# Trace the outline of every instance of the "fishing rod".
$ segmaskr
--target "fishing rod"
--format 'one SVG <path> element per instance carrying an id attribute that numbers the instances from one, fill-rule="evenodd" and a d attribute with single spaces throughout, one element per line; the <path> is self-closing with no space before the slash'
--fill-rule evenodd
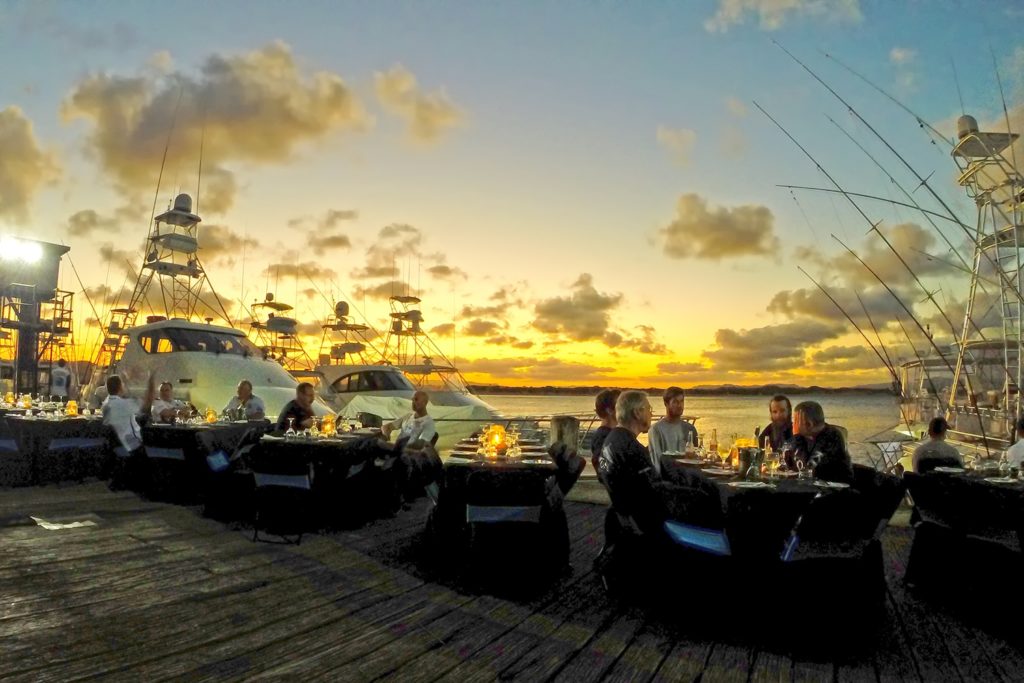
<path id="1" fill-rule="evenodd" d="M 919 212 L 923 209 L 914 199 L 911 193 L 907 191 L 869 151 L 855 138 L 846 129 L 841 126 L 831 117 L 826 115 L 826 118 L 856 146 L 874 164 L 905 197 Z M 967 262 L 944 233 L 938 227 L 928 214 L 924 213 L 924 217 L 940 236 L 950 249 L 959 259 L 962 263 L 964 267 L 968 267 Z"/>
<path id="2" fill-rule="evenodd" d="M 928 370 L 927 364 L 924 359 L 918 351 L 909 333 L 898 314 L 893 317 L 895 317 L 906 338 L 908 343 L 924 374 L 924 377 L 928 384 L 939 405 L 941 405 L 938 389 Z M 909 420 L 906 416 L 903 406 L 903 402 L 901 399 L 901 412 L 908 427 L 908 431 L 913 431 Z M 901 398 L 910 398 L 910 396 L 904 396 L 904 390 L 901 383 Z"/>
<path id="3" fill-rule="evenodd" d="M 879 332 L 870 315 L 860 295 L 861 294 L 854 289 L 854 293 L 862 310 L 870 325 L 875 335 L 879 345 L 888 362 L 888 366 L 893 369 L 893 374 L 895 375 L 893 362 L 880 336 Z"/>
<path id="4" fill-rule="evenodd" d="M 870 226 L 870 230 L 875 232 L 892 252 L 918 285 L 926 296 L 949 326 L 952 334 L 956 337 L 956 328 L 932 294 L 925 286 L 884 234 L 878 227 L 881 222 L 872 221 L 853 198 L 849 196 L 838 182 L 815 158 L 808 150 L 773 117 L 754 100 L 754 105 L 796 146 L 836 188 L 843 195 Z"/>
<path id="5" fill-rule="evenodd" d="M 804 270 L 801 266 L 797 266 L 798 270 L 806 276 L 830 301 L 843 315 L 857 331 L 875 354 L 886 369 L 895 377 L 895 371 L 890 361 L 885 358 L 867 336 L 863 330 L 835 298 L 817 281 Z"/>
<path id="6" fill-rule="evenodd" d="M 915 205 L 902 202 L 889 198 L 846 190 L 845 194 L 855 197 L 893 204 L 892 205 L 919 211 L 932 217 L 957 224 L 969 230 L 973 230 L 973 227 L 963 223 L 959 219 L 951 218 L 947 215 L 938 213 Z M 787 189 L 792 189 L 837 194 L 843 194 L 842 191 L 831 188 L 784 184 L 777 184 L 776 187 Z"/>
<path id="7" fill-rule="evenodd" d="M 927 339 L 939 357 L 953 375 L 959 387 L 959 376 L 957 372 L 947 359 L 939 347 L 914 315 L 912 311 L 881 277 L 855 252 L 832 233 L 831 237 L 842 246 L 885 288 Z M 984 427 L 983 420 L 978 419 L 978 424 L 982 439 L 986 447 L 986 454 L 990 453 L 987 442 L 987 435 Z M 969 375 L 965 373 L 964 378 L 967 390 L 972 397 L 974 392 Z M 958 354 L 958 367 L 960 364 L 960 358 Z"/>
<path id="8" fill-rule="evenodd" d="M 958 220 L 955 213 L 929 183 L 927 178 L 923 177 L 859 112 L 809 67 L 778 42 L 773 40 L 774 44 L 809 74 L 840 102 L 896 157 L 919 182 L 919 187 L 924 187 L 945 211 L 952 217 L 965 233 L 967 237 L 990 263 L 999 274 L 1004 288 L 1013 291 L 1019 300 L 1024 304 L 1024 296 L 1014 284 L 1006 275 L 996 260 L 983 249 L 979 241 L 971 234 L 971 230 Z"/>

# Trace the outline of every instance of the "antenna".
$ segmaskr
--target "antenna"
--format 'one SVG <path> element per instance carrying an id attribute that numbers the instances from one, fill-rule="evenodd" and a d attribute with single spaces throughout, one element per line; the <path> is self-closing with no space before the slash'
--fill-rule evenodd
<path id="1" fill-rule="evenodd" d="M 950 60 L 955 84 L 961 109 L 961 116 L 966 114 L 961 90 L 955 63 L 951 54 Z"/>
<path id="2" fill-rule="evenodd" d="M 205 138 L 206 123 L 205 114 L 205 105 L 202 111 L 202 123 L 200 144 L 198 173 L 196 194 L 195 207 L 195 213 L 200 214 L 199 210 L 201 194 L 200 192 L 201 184 L 203 161 Z"/>

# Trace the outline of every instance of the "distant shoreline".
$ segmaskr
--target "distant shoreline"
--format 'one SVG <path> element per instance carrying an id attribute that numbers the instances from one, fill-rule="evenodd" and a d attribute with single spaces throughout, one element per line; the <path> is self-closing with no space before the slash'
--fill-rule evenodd
<path id="1" fill-rule="evenodd" d="M 829 388 L 814 385 L 805 387 L 792 385 L 766 385 L 754 386 L 719 385 L 715 386 L 699 386 L 685 389 L 688 396 L 717 396 L 740 395 L 770 396 L 780 394 L 790 396 L 812 394 L 878 395 L 895 396 L 891 388 L 877 386 Z M 503 395 L 542 395 L 591 396 L 608 387 L 602 386 L 580 386 L 566 387 L 544 386 L 516 387 L 488 384 L 469 384 L 469 389 L 476 394 Z M 660 395 L 666 387 L 634 388 L 655 395 Z"/>

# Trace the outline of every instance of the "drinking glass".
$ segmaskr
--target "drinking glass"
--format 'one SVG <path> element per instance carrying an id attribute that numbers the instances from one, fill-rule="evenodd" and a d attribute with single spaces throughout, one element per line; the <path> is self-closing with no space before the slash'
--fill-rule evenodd
<path id="1" fill-rule="evenodd" d="M 296 437 L 296 432 L 294 428 L 294 423 L 295 417 L 288 417 L 288 427 L 285 433 L 285 437 Z"/>
<path id="2" fill-rule="evenodd" d="M 723 469 L 727 466 L 727 462 L 730 454 L 728 450 L 720 449 L 718 452 L 718 456 L 721 460 Z"/>
<path id="3" fill-rule="evenodd" d="M 808 479 L 808 472 L 805 468 L 804 464 L 802 460 L 795 460 L 796 467 L 798 474 L 798 479 L 803 480 Z"/>

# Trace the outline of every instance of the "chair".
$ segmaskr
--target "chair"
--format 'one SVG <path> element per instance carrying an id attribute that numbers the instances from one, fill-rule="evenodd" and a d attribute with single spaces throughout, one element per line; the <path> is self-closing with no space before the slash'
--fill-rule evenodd
<path id="1" fill-rule="evenodd" d="M 253 541 L 260 541 L 260 531 L 280 537 L 282 543 L 300 544 L 308 521 L 312 498 L 312 473 L 310 464 L 303 459 L 275 457 L 261 449 L 255 449 L 249 459 L 255 486 L 254 497 Z"/>
<path id="2" fill-rule="evenodd" d="M 556 537 L 555 528 L 545 509 L 546 498 L 544 473 L 527 469 L 475 470 L 466 480 L 466 521 L 469 531 L 470 566 L 485 564 L 490 571 L 497 569 L 508 571 L 517 569 L 537 571 L 536 559 L 539 554 L 554 561 L 562 544 Z M 565 556 L 568 550 L 568 538 L 564 542 Z"/>
<path id="3" fill-rule="evenodd" d="M 896 441 L 874 443 L 879 452 L 878 457 L 873 459 L 873 464 L 876 469 L 880 469 L 887 473 L 897 473 L 900 466 L 900 460 L 902 456 L 902 442 Z"/>

